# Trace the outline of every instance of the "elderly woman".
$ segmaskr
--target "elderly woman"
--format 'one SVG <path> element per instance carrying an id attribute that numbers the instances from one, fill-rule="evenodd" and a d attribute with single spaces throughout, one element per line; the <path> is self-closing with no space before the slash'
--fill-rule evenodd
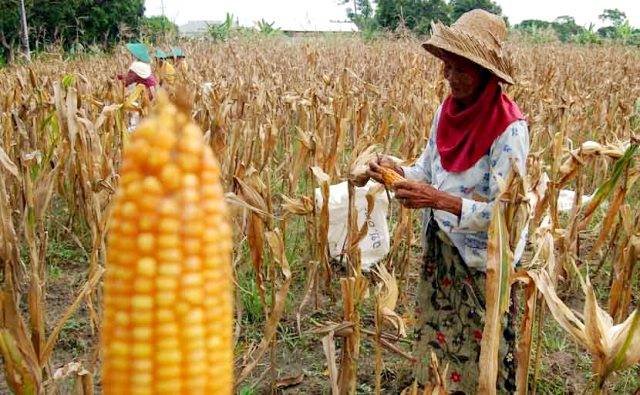
<path id="1" fill-rule="evenodd" d="M 506 26 L 501 18 L 479 9 L 463 14 L 450 28 L 438 23 L 432 27 L 432 36 L 422 47 L 443 61 L 444 76 L 449 83 L 450 93 L 435 114 L 426 148 L 415 164 L 409 167 L 398 167 L 387 156 L 370 163 L 369 176 L 381 182 L 380 166 L 390 167 L 409 181 L 398 183 L 395 196 L 404 207 L 424 210 L 423 234 L 424 238 L 424 257 L 416 304 L 417 330 L 414 351 L 419 361 L 416 373 L 419 381 L 424 382 L 430 352 L 433 348 L 442 363 L 449 363 L 448 388 L 455 393 L 475 394 L 478 377 L 482 370 L 478 363 L 484 323 L 487 232 L 495 199 L 499 191 L 498 178 L 506 178 L 514 163 L 524 173 L 529 146 L 527 125 L 518 107 L 502 91 L 500 83 L 513 84 L 510 61 L 502 50 L 502 41 L 506 35 Z M 504 337 L 501 343 L 498 393 L 514 392 L 515 376 L 513 315 L 512 311 L 505 323 Z M 514 263 L 518 261 L 524 246 L 524 234 L 516 251 Z"/>
<path id="2" fill-rule="evenodd" d="M 146 89 L 149 99 L 153 99 L 157 85 L 157 81 L 152 73 L 151 66 L 145 62 L 135 61 L 130 66 L 127 74 L 123 76 L 119 75 L 118 79 L 122 80 L 124 85 L 129 91 L 133 91 L 137 85 L 144 86 Z"/>
<path id="3" fill-rule="evenodd" d="M 124 108 L 132 111 L 129 117 L 128 131 L 133 131 L 139 123 L 140 117 L 140 108 L 143 101 L 150 100 L 154 98 L 157 82 L 152 72 L 150 63 L 151 59 L 146 45 L 139 43 L 129 43 L 126 46 L 133 58 L 133 60 L 128 69 L 125 75 L 120 74 L 116 77 L 123 82 L 126 90 Z"/>

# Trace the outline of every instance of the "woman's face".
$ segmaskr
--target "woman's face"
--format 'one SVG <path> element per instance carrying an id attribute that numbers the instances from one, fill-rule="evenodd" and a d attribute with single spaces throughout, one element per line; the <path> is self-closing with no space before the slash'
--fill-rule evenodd
<path id="1" fill-rule="evenodd" d="M 447 80 L 451 90 L 451 94 L 454 99 L 463 101 L 473 99 L 477 96 L 479 92 L 483 87 L 489 77 L 488 72 L 469 60 L 453 54 L 445 53 L 443 56 L 443 68 L 444 76 Z"/>

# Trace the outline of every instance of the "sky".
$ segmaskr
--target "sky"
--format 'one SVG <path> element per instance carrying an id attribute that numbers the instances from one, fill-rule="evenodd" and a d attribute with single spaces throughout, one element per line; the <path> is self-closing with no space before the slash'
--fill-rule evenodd
<path id="1" fill-rule="evenodd" d="M 179 25 L 192 20 L 223 20 L 227 11 L 233 14 L 243 26 L 251 26 L 261 19 L 274 23 L 278 28 L 285 24 L 294 24 L 303 21 L 307 23 L 321 25 L 327 22 L 346 19 L 346 6 L 338 6 L 338 0 L 179 0 L 145 0 L 146 15 L 161 15 L 164 3 L 164 14 Z M 606 8 L 617 8 L 626 13 L 632 26 L 640 27 L 640 0 L 496 0 L 512 25 L 526 19 L 552 20 L 561 15 L 572 15 L 578 24 L 586 26 L 592 23 L 597 27 L 603 26 L 597 17 Z"/>

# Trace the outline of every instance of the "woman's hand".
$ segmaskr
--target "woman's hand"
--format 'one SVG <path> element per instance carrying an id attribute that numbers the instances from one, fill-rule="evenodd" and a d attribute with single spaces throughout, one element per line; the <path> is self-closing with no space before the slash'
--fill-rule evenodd
<path id="1" fill-rule="evenodd" d="M 397 173 L 402 176 L 404 176 L 404 172 L 400 166 L 396 165 L 394 161 L 390 157 L 386 156 L 382 156 L 377 159 L 369 162 L 369 168 L 367 172 L 368 177 L 373 179 L 380 183 L 384 183 L 379 169 L 381 166 L 392 169 Z"/>
<path id="2" fill-rule="evenodd" d="M 410 181 L 403 181 L 394 185 L 395 193 L 395 198 L 405 207 L 413 209 L 428 208 L 426 207 L 449 212 L 460 217 L 462 209 L 462 199 L 458 197 L 445 192 L 440 191 L 432 186 L 426 183 Z"/>

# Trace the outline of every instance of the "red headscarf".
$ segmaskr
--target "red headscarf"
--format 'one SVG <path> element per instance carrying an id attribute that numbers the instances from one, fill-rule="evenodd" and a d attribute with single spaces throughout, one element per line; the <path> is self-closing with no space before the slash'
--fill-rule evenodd
<path id="1" fill-rule="evenodd" d="M 513 121 L 525 119 L 516 104 L 503 93 L 497 79 L 493 77 L 489 81 L 478 100 L 469 107 L 462 109 L 459 103 L 450 96 L 446 98 L 442 106 L 437 128 L 436 145 L 441 158 L 442 167 L 449 172 L 461 172 L 470 168 L 482 157 L 488 152 L 494 142 L 506 129 Z"/>
<path id="2" fill-rule="evenodd" d="M 136 75 L 136 77 L 137 77 L 135 82 L 141 84 L 145 85 L 147 88 L 151 88 L 157 86 L 157 82 L 154 76 L 152 75 L 146 78 L 142 78 Z"/>
<path id="3" fill-rule="evenodd" d="M 151 75 L 147 78 L 143 78 L 138 75 L 134 72 L 130 70 L 124 79 L 124 86 L 128 86 L 132 84 L 142 84 L 149 89 L 153 88 L 157 85 L 157 81 L 153 75 Z"/>

